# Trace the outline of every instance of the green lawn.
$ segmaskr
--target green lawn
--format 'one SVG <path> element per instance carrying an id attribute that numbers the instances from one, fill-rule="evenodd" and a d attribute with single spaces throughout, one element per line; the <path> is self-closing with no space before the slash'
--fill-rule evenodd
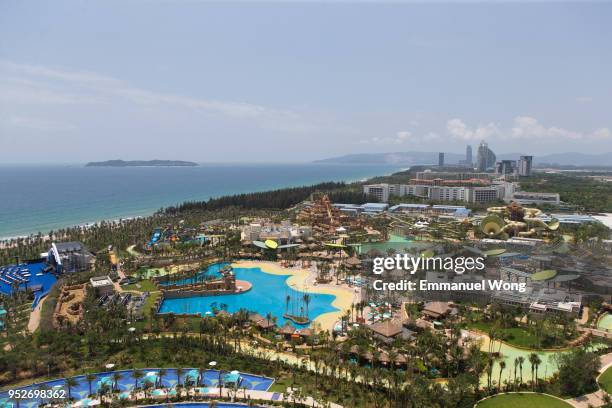
<path id="1" fill-rule="evenodd" d="M 612 366 L 611 366 L 600 376 L 598 381 L 601 388 L 602 388 L 607 392 L 612 394 Z"/>
<path id="2" fill-rule="evenodd" d="M 520 347 L 533 348 L 537 347 L 537 339 L 531 332 L 524 328 L 520 327 L 514 327 L 510 328 L 506 328 L 500 329 L 502 336 L 502 340 L 512 345 L 515 345 Z M 481 331 L 487 334 L 491 326 L 488 322 L 469 323 L 468 328 L 473 328 Z"/>
<path id="3" fill-rule="evenodd" d="M 123 286 L 123 289 L 127 291 L 138 291 L 142 292 L 146 291 L 148 292 L 157 291 L 158 289 L 150 280 L 146 279 L 133 284 Z"/>
<path id="4" fill-rule="evenodd" d="M 270 386 L 269 392 L 277 392 L 284 393 L 288 390 L 286 389 L 291 386 L 291 379 L 282 377 L 279 379 L 275 379 L 275 381 L 271 387 Z"/>
<path id="5" fill-rule="evenodd" d="M 143 306 L 143 310 L 146 316 L 148 316 L 150 312 L 150 310 L 155 304 L 157 300 L 161 295 L 162 294 L 158 292 L 156 293 L 152 293 L 147 297 Z"/>
<path id="6" fill-rule="evenodd" d="M 518 407 L 523 408 L 571 408 L 571 405 L 565 402 L 544 394 L 522 394 L 502 394 L 483 401 L 477 404 L 477 408 L 514 408 Z"/>

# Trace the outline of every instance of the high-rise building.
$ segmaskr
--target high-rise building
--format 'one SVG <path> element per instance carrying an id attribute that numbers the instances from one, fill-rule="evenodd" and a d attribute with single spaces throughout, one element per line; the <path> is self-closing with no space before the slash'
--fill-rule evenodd
<path id="1" fill-rule="evenodd" d="M 510 175 L 514 173 L 516 166 L 516 161 L 512 160 L 502 160 L 496 163 L 496 172 L 497 174 L 506 175 Z"/>
<path id="2" fill-rule="evenodd" d="M 518 162 L 518 172 L 519 176 L 530 176 L 531 173 L 533 156 L 520 156 L 520 158 Z"/>
<path id="3" fill-rule="evenodd" d="M 444 167 L 444 154 L 445 153 L 441 152 L 439 154 L 438 166 L 442 167 L 443 165 Z"/>
<path id="4" fill-rule="evenodd" d="M 476 164 L 478 171 L 484 171 L 490 168 L 494 167 L 496 161 L 496 157 L 493 151 L 488 148 L 488 144 L 482 140 L 479 146 L 477 153 Z"/>
<path id="5" fill-rule="evenodd" d="M 467 145 L 466 150 L 466 160 L 465 158 L 466 164 L 471 164 L 473 163 L 472 154 L 472 149 L 471 145 Z"/>

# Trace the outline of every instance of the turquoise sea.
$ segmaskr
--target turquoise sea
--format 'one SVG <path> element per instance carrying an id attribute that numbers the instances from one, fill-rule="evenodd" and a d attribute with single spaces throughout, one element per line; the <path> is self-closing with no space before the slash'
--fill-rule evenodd
<path id="1" fill-rule="evenodd" d="M 400 170 L 398 166 L 307 164 L 209 164 L 192 167 L 89 168 L 79 164 L 69 165 L 0 165 L 0 238 L 24 235 L 99 221 L 147 215 L 162 207 L 176 204 L 189 200 L 203 200 L 224 195 L 312 184 L 324 181 L 353 181 L 372 176 L 386 174 Z"/>

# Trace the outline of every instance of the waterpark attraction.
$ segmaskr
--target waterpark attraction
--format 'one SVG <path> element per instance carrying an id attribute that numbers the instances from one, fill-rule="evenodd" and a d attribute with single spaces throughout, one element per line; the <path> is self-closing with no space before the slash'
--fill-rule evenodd
<path id="1" fill-rule="evenodd" d="M 88 406 L 93 399 L 111 391 L 119 392 L 118 399 L 129 399 L 134 392 L 145 387 L 151 390 L 151 396 L 177 395 L 177 385 L 190 385 L 199 387 L 200 394 L 204 396 L 208 394 L 212 396 L 218 395 L 220 380 L 222 387 L 232 387 L 255 391 L 267 391 L 274 382 L 272 378 L 234 371 L 229 372 L 210 369 L 204 370 L 201 376 L 198 368 L 183 368 L 180 374 L 176 368 L 167 368 L 161 378 L 159 368 L 144 368 L 140 370 L 142 377 L 136 381 L 133 375 L 133 370 L 124 370 L 96 373 L 90 381 L 85 375 L 72 377 L 77 384 L 70 386 L 70 395 L 76 400 L 75 405 Z M 10 389 L 0 392 L 0 408 L 11 408 L 16 405 L 13 398 L 9 398 L 11 391 L 25 392 L 39 390 L 63 390 L 67 399 L 68 395 L 66 379 L 62 378 Z M 20 399 L 19 406 L 29 408 L 33 408 L 50 401 L 53 398 L 33 398 Z"/>
<path id="2" fill-rule="evenodd" d="M 244 309 L 264 316 L 271 313 L 280 327 L 289 322 L 297 327 L 303 327 L 316 320 L 323 328 L 331 328 L 341 311 L 351 304 L 353 295 L 350 291 L 340 288 L 308 287 L 306 280 L 311 273 L 302 269 L 291 269 L 283 268 L 274 263 L 267 262 L 243 261 L 232 264 L 233 270 L 237 280 L 248 281 L 252 287 L 249 291 L 244 293 L 213 296 L 195 296 L 175 298 L 165 298 L 160 305 L 158 313 L 190 314 L 211 315 L 217 310 L 225 310 L 230 313 Z M 206 276 L 218 276 L 219 271 L 223 268 L 223 264 L 215 264 L 200 273 Z M 188 285 L 199 279 L 199 275 L 179 281 L 173 281 L 173 285 Z M 307 321 L 294 318 L 294 316 L 307 318 Z"/>
<path id="3" fill-rule="evenodd" d="M 513 201 L 510 205 L 501 207 L 489 207 L 487 210 L 489 214 L 480 221 L 480 229 L 487 237 L 494 238 L 507 239 L 512 236 L 525 237 L 532 237 L 553 236 L 560 226 L 559 220 L 553 218 L 547 223 L 540 218 L 542 211 L 536 208 L 525 208 Z"/>
<path id="4" fill-rule="evenodd" d="M 559 371 L 555 357 L 560 353 L 566 353 L 570 351 L 569 348 L 556 351 L 546 351 L 516 347 L 502 341 L 497 340 L 492 343 L 488 335 L 464 330 L 462 333 L 462 339 L 472 339 L 480 344 L 480 349 L 484 352 L 493 352 L 498 356 L 493 362 L 493 373 L 495 373 L 495 382 L 500 378 L 502 382 L 506 381 L 511 384 L 514 379 L 514 361 L 522 357 L 526 363 L 523 368 L 526 379 L 530 374 L 525 370 L 529 370 L 529 358 L 531 354 L 535 353 L 539 358 L 541 362 L 538 367 L 538 378 L 546 379 L 550 378 Z M 594 350 L 607 348 L 604 343 L 590 345 L 589 347 Z M 487 382 L 486 373 L 481 378 L 481 386 L 486 386 Z M 504 362 L 506 369 L 501 371 L 501 377 L 499 377 L 501 362 Z"/>
<path id="5" fill-rule="evenodd" d="M 62 243 L 52 243 L 48 251 L 42 254 L 36 259 L 5 266 L 0 266 L 0 295 L 10 295 L 16 291 L 29 291 L 34 293 L 32 308 L 36 307 L 41 299 L 46 296 L 57 280 L 58 276 L 65 273 L 72 273 L 88 269 L 93 261 L 94 257 L 80 242 L 64 242 Z"/>
<path id="6" fill-rule="evenodd" d="M 9 295 L 15 290 L 29 290 L 34 292 L 34 299 L 32 307 L 36 307 L 41 298 L 46 295 L 57 280 L 57 276 L 49 271 L 45 271 L 47 264 L 43 261 L 29 263 L 24 263 L 0 267 L 0 294 Z"/>

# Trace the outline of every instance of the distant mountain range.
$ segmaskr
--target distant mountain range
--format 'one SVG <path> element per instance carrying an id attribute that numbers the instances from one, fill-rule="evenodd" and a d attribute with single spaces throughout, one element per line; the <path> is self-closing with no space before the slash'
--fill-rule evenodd
<path id="1" fill-rule="evenodd" d="M 423 152 L 409 151 L 407 152 L 359 154 L 353 154 L 329 158 L 315 161 L 317 163 L 340 164 L 387 164 L 399 165 L 438 164 L 438 152 Z M 597 154 L 592 154 L 568 152 L 544 155 L 540 156 L 534 155 L 534 165 L 594 166 L 612 166 L 612 152 Z M 458 164 L 460 160 L 465 160 L 465 154 L 451 153 L 445 152 L 445 164 Z M 498 160 L 516 160 L 526 153 L 504 153 L 496 155 Z M 476 152 L 474 152 L 473 159 L 476 160 Z"/>
<path id="2" fill-rule="evenodd" d="M 175 160 L 137 160 L 133 161 L 115 160 L 107 160 L 109 161 L 95 162 L 90 162 L 85 165 L 87 167 L 187 167 L 198 166 L 198 164 L 194 162 Z"/>

